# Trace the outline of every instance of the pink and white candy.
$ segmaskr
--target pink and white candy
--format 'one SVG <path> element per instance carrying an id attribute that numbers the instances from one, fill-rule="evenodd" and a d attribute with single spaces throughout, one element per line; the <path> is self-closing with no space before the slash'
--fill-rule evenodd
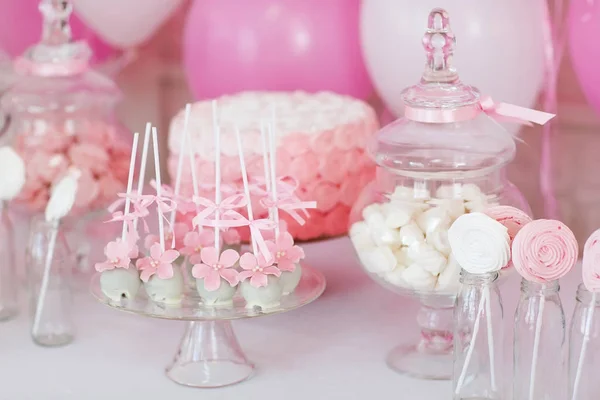
<path id="1" fill-rule="evenodd" d="M 456 219 L 448 231 L 448 238 L 454 257 L 461 267 L 471 274 L 483 274 L 498 271 L 508 264 L 510 257 L 510 239 L 505 226 L 483 213 L 475 212 L 465 214 Z"/>
<path id="2" fill-rule="evenodd" d="M 593 292 L 600 292 L 600 229 L 594 232 L 588 239 L 585 244 L 583 253 L 582 272 L 583 283 L 588 291 Z"/>
<path id="3" fill-rule="evenodd" d="M 515 268 L 524 279 L 540 283 L 546 283 L 563 277 L 570 271 L 577 261 L 578 253 L 578 244 L 572 231 L 560 221 L 543 219 L 530 222 L 517 233 L 512 245 L 512 260 Z"/>
<path id="4" fill-rule="evenodd" d="M 503 225 L 507 228 L 511 243 L 511 245 L 516 235 L 524 226 L 532 221 L 531 217 L 521 210 L 517 208 L 509 206 L 494 206 L 486 209 L 484 213 Z M 511 261 L 503 268 L 510 268 L 513 266 L 512 261 Z"/>

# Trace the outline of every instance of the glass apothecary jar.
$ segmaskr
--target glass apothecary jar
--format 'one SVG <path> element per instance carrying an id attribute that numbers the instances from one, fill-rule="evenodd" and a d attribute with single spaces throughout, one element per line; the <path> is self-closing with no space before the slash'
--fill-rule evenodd
<path id="1" fill-rule="evenodd" d="M 363 190 L 352 210 L 350 218 L 350 237 L 362 265 L 371 277 L 390 290 L 419 299 L 422 306 L 417 319 L 421 333 L 418 343 L 400 346 L 389 353 L 388 363 L 393 369 L 423 378 L 450 379 L 452 372 L 452 311 L 459 286 L 460 267 L 451 255 L 446 233 L 453 221 L 464 213 L 481 212 L 491 205 L 512 205 L 530 214 L 530 209 L 523 195 L 507 180 L 506 166 L 515 157 L 516 147 L 513 137 L 495 120 L 484 112 L 481 104 L 483 100 L 478 90 L 462 83 L 451 63 L 455 40 L 451 31 L 447 13 L 439 8 L 431 12 L 423 42 L 427 55 L 427 64 L 420 83 L 404 90 L 405 116 L 386 126 L 375 135 L 367 150 L 377 164 L 376 179 Z"/>
<path id="2" fill-rule="evenodd" d="M 114 108 L 122 95 L 113 81 L 89 67 L 91 52 L 85 41 L 72 42 L 68 20 L 72 10 L 70 2 L 45 1 L 40 2 L 40 9 L 44 18 L 44 27 L 42 41 L 32 47 L 13 63 L 16 75 L 14 86 L 1 98 L 2 111 L 11 117 L 2 143 L 10 143 L 26 163 L 26 181 L 20 193 L 11 203 L 29 214 L 42 211 L 47 203 L 52 184 L 63 175 L 70 166 L 78 167 L 82 173 L 73 214 L 81 215 L 103 207 L 114 199 L 117 192 L 122 190 L 127 179 L 131 136 L 117 121 Z"/>

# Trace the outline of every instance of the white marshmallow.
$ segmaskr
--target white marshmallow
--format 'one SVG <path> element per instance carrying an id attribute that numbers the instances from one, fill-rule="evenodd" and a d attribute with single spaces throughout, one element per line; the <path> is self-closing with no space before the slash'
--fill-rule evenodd
<path id="1" fill-rule="evenodd" d="M 436 290 L 448 292 L 457 292 L 460 285 L 459 278 L 461 269 L 458 263 L 455 259 L 453 255 L 449 255 L 448 262 L 445 267 L 443 271 L 439 274 L 437 284 Z"/>
<path id="2" fill-rule="evenodd" d="M 385 223 L 387 227 L 397 229 L 407 224 L 411 221 L 412 216 L 415 211 L 414 207 L 402 202 L 393 202 L 382 205 L 382 209 L 385 217 Z"/>
<path id="3" fill-rule="evenodd" d="M 373 273 L 380 274 L 391 271 L 397 266 L 397 261 L 392 251 L 389 247 L 379 247 L 369 250 L 359 251 L 358 253 L 360 260 L 367 271 Z"/>
<path id="4" fill-rule="evenodd" d="M 362 250 L 371 249 L 376 246 L 374 242 L 371 238 L 370 231 L 366 222 L 360 221 L 353 224 L 350 229 L 350 237 L 354 247 L 357 251 Z"/>
<path id="5" fill-rule="evenodd" d="M 375 215 L 382 214 L 381 209 L 381 205 L 377 203 L 373 203 L 365 207 L 362 211 L 362 216 L 365 221 L 368 221 L 371 216 Z"/>
<path id="6" fill-rule="evenodd" d="M 453 220 L 464 214 L 465 210 L 464 203 L 462 199 L 431 199 L 428 203 L 432 205 L 439 207 L 446 211 L 451 218 Z"/>
<path id="7" fill-rule="evenodd" d="M 428 233 L 433 231 L 437 229 L 443 228 L 448 229 L 452 222 L 451 218 L 446 210 L 440 207 L 433 207 L 428 210 L 424 212 L 417 217 L 416 221 L 418 225 L 423 232 Z"/>
<path id="8" fill-rule="evenodd" d="M 422 242 L 420 243 L 416 243 L 408 248 L 408 257 L 414 261 L 412 265 L 417 264 L 430 273 L 436 276 L 443 270 L 447 262 L 447 258 L 435 249 L 432 245 Z"/>
<path id="9" fill-rule="evenodd" d="M 405 282 L 403 277 L 403 273 L 406 268 L 406 265 L 399 265 L 391 271 L 387 272 L 383 274 L 383 278 L 390 283 L 396 286 L 403 287 L 407 286 L 406 282 Z"/>
<path id="10" fill-rule="evenodd" d="M 462 187 L 462 195 L 461 197 L 466 201 L 472 201 L 484 197 L 484 195 L 481 190 L 476 184 L 470 183 L 468 184 L 464 184 Z"/>
<path id="11" fill-rule="evenodd" d="M 447 257 L 451 254 L 451 250 L 450 245 L 448 239 L 448 230 L 444 228 L 439 228 L 428 234 L 426 238 L 427 243 L 431 244 L 434 248 L 442 254 Z"/>
<path id="12" fill-rule="evenodd" d="M 412 188 L 410 188 L 402 186 L 396 186 L 393 193 L 389 196 L 390 199 L 403 200 L 410 200 L 414 199 L 414 192 Z"/>
<path id="13" fill-rule="evenodd" d="M 470 212 L 482 212 L 486 210 L 489 206 L 486 201 L 484 197 L 479 199 L 465 202 L 465 209 L 469 211 Z"/>
<path id="14" fill-rule="evenodd" d="M 415 243 L 419 242 L 423 242 L 425 238 L 424 234 L 416 223 L 413 221 L 408 224 L 402 227 L 399 232 L 399 236 L 401 243 L 405 246 L 409 246 Z"/>
<path id="15" fill-rule="evenodd" d="M 411 287 L 418 290 L 432 290 L 435 286 L 437 278 L 417 264 L 413 264 L 403 270 L 402 277 L 407 284 Z"/>
<path id="16" fill-rule="evenodd" d="M 436 197 L 443 199 L 451 199 L 455 198 L 462 197 L 462 184 L 453 184 L 451 185 L 443 185 L 439 187 L 436 191 Z"/>
<path id="17" fill-rule="evenodd" d="M 399 266 L 400 265 L 408 265 L 412 263 L 410 258 L 408 255 L 408 248 L 406 247 L 402 247 L 399 249 L 397 249 L 393 252 Z"/>

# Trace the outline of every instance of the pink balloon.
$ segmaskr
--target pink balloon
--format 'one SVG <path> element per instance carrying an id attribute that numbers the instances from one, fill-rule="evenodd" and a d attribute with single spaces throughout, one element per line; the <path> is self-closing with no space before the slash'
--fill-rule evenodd
<path id="1" fill-rule="evenodd" d="M 184 35 L 184 63 L 189 83 L 196 98 L 210 98 L 245 90 L 305 90 L 310 92 L 328 90 L 365 99 L 372 91 L 372 86 L 362 59 L 359 40 L 359 12 L 360 0 L 203 0 L 194 2 L 187 17 Z"/>
<path id="2" fill-rule="evenodd" d="M 0 0 L 0 47 L 8 54 L 12 57 L 20 56 L 26 49 L 40 40 L 42 29 L 42 18 L 41 14 L 38 10 L 39 0 Z M 69 18 L 74 39 L 86 39 L 89 45 L 94 53 L 93 62 L 102 62 L 116 55 L 117 51 L 104 42 L 74 14 Z"/>
<path id="3" fill-rule="evenodd" d="M 600 35 L 600 3 L 596 1 L 580 0 L 572 0 L 568 19 L 569 31 L 570 53 L 573 66 L 584 93 L 588 101 L 594 108 L 600 114 L 600 77 L 597 66 L 600 61 L 600 45 L 595 41 Z"/>

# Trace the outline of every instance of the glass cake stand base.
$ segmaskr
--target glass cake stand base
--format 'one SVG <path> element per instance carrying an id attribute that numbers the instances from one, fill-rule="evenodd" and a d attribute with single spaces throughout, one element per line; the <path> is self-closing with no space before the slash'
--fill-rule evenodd
<path id="1" fill-rule="evenodd" d="M 324 291 L 326 284 L 324 276 L 319 271 L 302 264 L 302 277 L 298 286 L 294 292 L 283 297 L 279 306 L 266 309 L 258 307 L 247 308 L 244 299 L 237 294 L 231 306 L 206 306 L 199 301 L 196 294 L 186 293 L 181 304 L 175 306 L 152 302 L 146 295 L 142 287 L 136 298 L 114 301 L 106 297 L 100 289 L 100 274 L 94 275 L 91 282 L 91 293 L 102 303 L 118 310 L 154 318 L 189 321 L 188 325 L 172 362 L 166 369 L 166 374 L 172 381 L 185 386 L 200 388 L 215 388 L 227 386 L 242 382 L 252 376 L 255 366 L 250 362 L 239 344 L 230 320 L 258 317 L 291 311 L 310 303 L 319 297 Z"/>

